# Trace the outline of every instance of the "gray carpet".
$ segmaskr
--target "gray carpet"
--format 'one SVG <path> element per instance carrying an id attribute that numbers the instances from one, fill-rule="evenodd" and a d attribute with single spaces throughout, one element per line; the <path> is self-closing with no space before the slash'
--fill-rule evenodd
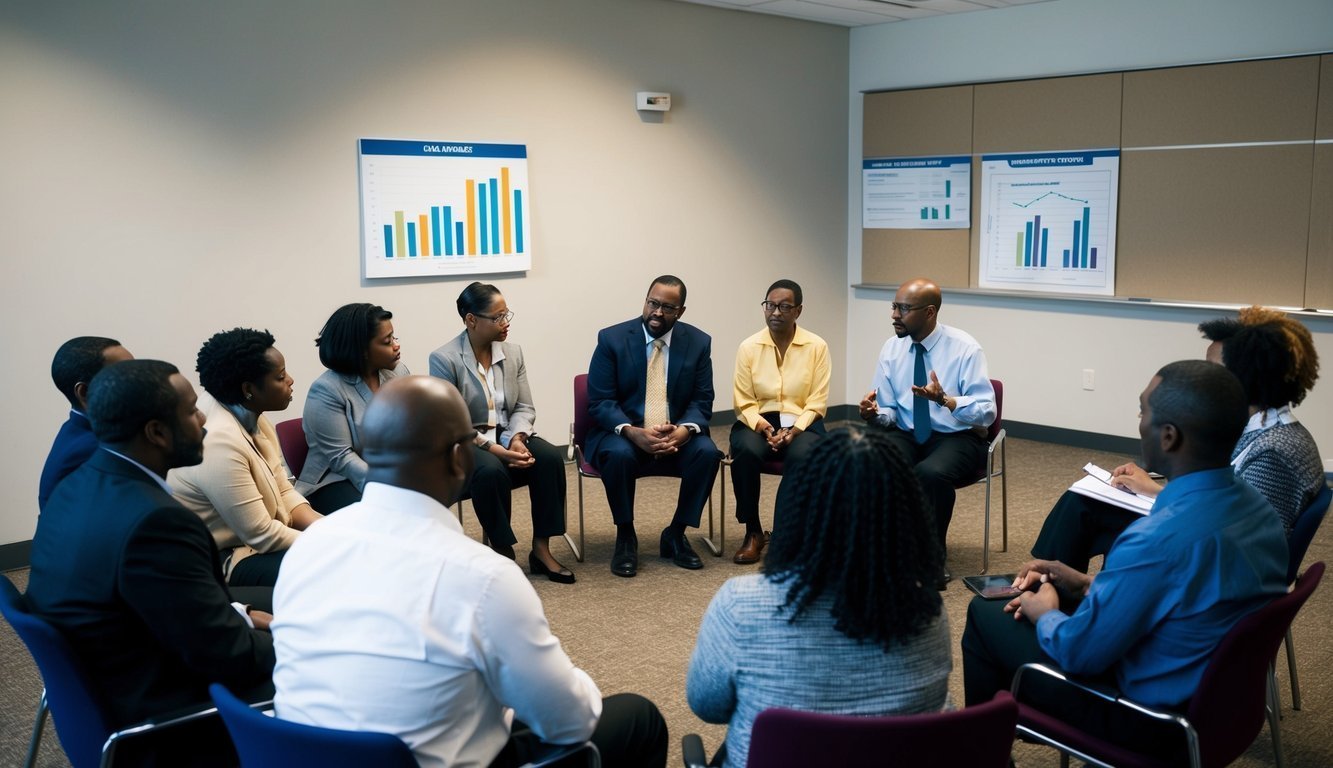
<path id="1" fill-rule="evenodd" d="M 585 483 L 586 562 L 578 564 L 563 543 L 552 543 L 556 556 L 575 571 L 579 583 L 569 586 L 533 579 L 553 628 L 576 664 L 586 669 L 606 694 L 630 690 L 648 696 L 662 709 L 671 730 L 672 752 L 668 766 L 680 765 L 679 736 L 699 732 L 711 750 L 721 743 L 725 728 L 702 723 L 690 711 L 684 697 L 685 674 L 696 631 L 709 600 L 724 579 L 757 568 L 732 565 L 729 554 L 738 546 L 740 529 L 731 519 L 725 557 L 714 559 L 696 542 L 706 568 L 692 573 L 655 557 L 656 535 L 671 517 L 677 485 L 672 479 L 641 480 L 636 514 L 643 563 L 636 579 L 620 579 L 608 572 L 615 532 L 599 481 Z M 1285 661 L 1278 666 L 1278 682 L 1284 697 L 1283 740 L 1289 766 L 1333 766 L 1333 646 L 1320 639 L 1333 622 L 1332 582 L 1320 587 L 1294 625 L 1304 709 L 1292 712 Z M 991 572 L 1009 572 L 1022 563 L 1048 509 L 1088 460 L 1109 468 L 1130 458 L 1028 441 L 1010 440 L 1009 445 L 1009 548 L 1000 553 L 999 496 L 993 500 Z M 0 765 L 19 765 L 24 753 L 41 682 L 29 657 L 8 626 L 0 622 Z M 981 564 L 983 488 L 961 490 L 949 536 L 951 569 L 957 576 L 979 572 Z M 957 649 L 970 592 L 956 581 L 944 595 L 955 647 L 951 692 L 955 701 L 962 702 L 961 658 Z M 1014 754 L 1021 768 L 1058 765 L 1058 754 L 1047 748 L 1018 744 Z M 525 493 L 516 493 L 514 521 L 520 562 L 525 562 L 530 523 Z M 1238 766 L 1266 766 L 1275 764 L 1266 726 Z M 1333 536 L 1326 529 L 1317 535 L 1305 562 L 1333 558 Z M 39 766 L 68 766 L 50 727 Z M 765 476 L 761 510 L 769 523 L 778 478 Z M 570 533 L 577 537 L 577 481 L 570 470 Z M 468 505 L 464 519 L 469 534 L 479 538 L 481 533 Z M 23 588 L 27 571 L 6 574 Z M 719 445 L 726 446 L 726 429 L 713 432 Z M 727 487 L 728 515 L 735 504 Z"/>

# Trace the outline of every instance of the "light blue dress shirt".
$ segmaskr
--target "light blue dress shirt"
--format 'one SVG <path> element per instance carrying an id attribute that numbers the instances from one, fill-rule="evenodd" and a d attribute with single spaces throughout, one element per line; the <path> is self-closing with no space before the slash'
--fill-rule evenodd
<path id="1" fill-rule="evenodd" d="M 984 354 L 979 344 L 966 332 L 938 323 L 935 330 L 920 343 L 926 348 L 926 369 L 935 373 L 945 393 L 956 400 L 954 412 L 937 403 L 930 403 L 932 431 L 944 433 L 964 431 L 974 427 L 987 428 L 996 418 L 995 392 L 989 378 Z M 914 427 L 913 410 L 916 397 L 912 392 L 915 358 L 911 337 L 892 337 L 883 345 L 873 381 L 879 413 L 875 421 L 885 426 L 894 424 L 910 433 Z"/>

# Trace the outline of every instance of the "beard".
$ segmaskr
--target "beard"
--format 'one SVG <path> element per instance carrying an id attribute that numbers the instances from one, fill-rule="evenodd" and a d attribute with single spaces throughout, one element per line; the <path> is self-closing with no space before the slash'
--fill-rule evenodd
<path id="1" fill-rule="evenodd" d="M 192 441 L 182 437 L 182 430 L 178 429 L 173 431 L 170 458 L 170 466 L 174 468 L 192 466 L 202 463 L 204 452 L 203 436 L 206 434 L 206 430 L 202 430 L 198 441 Z"/>

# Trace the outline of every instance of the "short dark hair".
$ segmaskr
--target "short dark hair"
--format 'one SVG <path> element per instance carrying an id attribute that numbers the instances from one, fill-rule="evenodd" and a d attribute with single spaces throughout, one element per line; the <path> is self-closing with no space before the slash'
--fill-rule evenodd
<path id="1" fill-rule="evenodd" d="M 199 374 L 202 387 L 220 403 L 235 406 L 243 401 L 242 384 L 246 382 L 257 383 L 273 371 L 265 354 L 273 347 L 275 339 L 267 330 L 263 331 L 239 327 L 217 333 L 204 342 L 198 353 L 196 370 Z"/>
<path id="2" fill-rule="evenodd" d="M 943 604 L 935 587 L 935 577 L 944 567 L 944 553 L 937 537 L 934 519 L 911 462 L 893 445 L 887 431 L 854 427 L 832 431 L 818 441 L 796 468 L 790 468 L 779 487 L 771 545 L 762 570 L 772 582 L 790 584 L 781 611 L 788 611 L 793 622 L 822 596 L 829 596 L 836 629 L 851 638 L 875 643 L 886 647 L 921 633 L 940 613 Z"/>
<path id="3" fill-rule="evenodd" d="M 1241 382 L 1227 368 L 1202 360 L 1183 360 L 1166 365 L 1157 372 L 1160 381 L 1147 400 L 1151 409 L 1151 423 L 1155 426 L 1172 424 L 1187 437 L 1187 443 L 1195 446 L 1195 457 L 1226 463 L 1248 420 L 1248 404 Z"/>
<path id="4" fill-rule="evenodd" d="M 99 442 L 111 445 L 127 443 L 140 433 L 149 421 L 158 420 L 175 425 L 179 397 L 169 378 L 180 372 L 174 364 L 156 360 L 129 360 L 106 368 L 93 377 L 89 385 L 88 414 L 94 432 Z"/>
<path id="5" fill-rule="evenodd" d="M 651 282 L 648 291 L 651 292 L 652 286 L 660 284 L 669 287 L 678 287 L 681 294 L 681 306 L 684 307 L 686 303 L 687 289 L 683 281 L 676 276 L 667 274 L 659 276 Z"/>
<path id="6" fill-rule="evenodd" d="M 792 291 L 794 295 L 795 301 L 798 306 L 803 304 L 803 294 L 800 285 L 794 281 L 789 279 L 780 279 L 771 284 L 765 294 L 765 298 L 776 289 L 786 289 Z"/>
<path id="7" fill-rule="evenodd" d="M 1240 310 L 1239 318 L 1219 318 L 1201 323 L 1198 328 L 1208 340 L 1221 343 L 1223 365 L 1240 380 L 1250 404 L 1268 408 L 1301 403 L 1318 378 L 1318 354 L 1308 328 L 1279 310 L 1255 306 Z"/>
<path id="8" fill-rule="evenodd" d="M 456 302 L 459 317 L 465 319 L 468 313 L 480 316 L 494 302 L 494 297 L 500 295 L 499 289 L 493 285 L 474 281 L 461 292 Z"/>
<path id="9" fill-rule="evenodd" d="M 350 303 L 342 306 L 333 313 L 323 327 L 315 342 L 319 350 L 320 361 L 326 368 L 342 374 L 352 375 L 361 373 L 369 345 L 381 322 L 392 319 L 392 313 L 378 305 L 367 303 Z"/>
<path id="10" fill-rule="evenodd" d="M 81 407 L 74 390 L 79 382 L 88 383 L 105 366 L 104 352 L 108 348 L 122 345 L 118 341 L 107 337 L 81 336 L 68 340 L 57 349 L 51 365 L 51 377 L 56 387 L 67 399 L 74 409 Z"/>

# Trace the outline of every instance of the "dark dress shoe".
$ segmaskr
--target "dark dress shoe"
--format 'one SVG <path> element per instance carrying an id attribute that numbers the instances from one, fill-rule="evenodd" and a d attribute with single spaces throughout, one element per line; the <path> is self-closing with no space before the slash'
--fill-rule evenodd
<path id="1" fill-rule="evenodd" d="M 611 564 L 611 572 L 615 575 L 623 577 L 632 577 L 636 575 L 638 563 L 638 543 L 636 534 L 622 535 L 618 533 L 616 541 L 615 550 Z"/>
<path id="2" fill-rule="evenodd" d="M 946 591 L 948 583 L 953 579 L 952 575 L 948 568 L 944 566 L 936 584 L 938 591 Z"/>
<path id="3" fill-rule="evenodd" d="M 733 562 L 737 564 L 752 564 L 757 562 L 761 559 L 763 550 L 768 541 L 769 536 L 767 532 L 756 534 L 747 533 L 742 544 L 733 557 Z"/>
<path id="4" fill-rule="evenodd" d="M 673 535 L 671 529 L 667 528 L 663 530 L 661 537 L 660 552 L 661 557 L 671 559 L 676 566 L 691 570 L 703 568 L 703 563 L 688 542 L 687 538 L 683 533 Z"/>
<path id="5" fill-rule="evenodd" d="M 516 560 L 516 553 L 512 545 L 496 545 L 492 542 L 491 548 L 497 553 L 511 560 Z"/>
<path id="6" fill-rule="evenodd" d="M 574 575 L 569 569 L 562 567 L 558 570 L 552 570 L 534 553 L 530 552 L 529 557 L 529 564 L 531 573 L 536 576 L 545 575 L 550 581 L 563 584 L 574 584 L 576 580 Z"/>

